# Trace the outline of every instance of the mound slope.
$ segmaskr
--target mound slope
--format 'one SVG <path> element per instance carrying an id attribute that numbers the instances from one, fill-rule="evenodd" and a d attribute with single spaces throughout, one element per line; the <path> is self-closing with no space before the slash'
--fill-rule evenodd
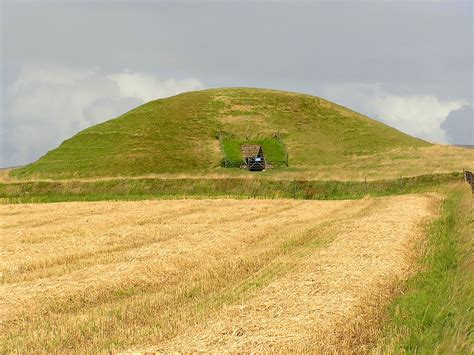
<path id="1" fill-rule="evenodd" d="M 348 157 L 382 152 L 388 149 L 425 146 L 429 144 L 348 109 L 318 97 L 281 91 L 245 88 L 227 88 L 191 92 L 149 102 L 118 117 L 87 129 L 70 138 L 35 162 L 13 173 L 18 176 L 81 177 L 106 176 L 133 176 L 158 173 L 179 172 L 205 172 L 220 169 L 223 157 L 217 136 L 223 131 L 236 137 L 246 137 L 264 139 L 279 133 L 283 138 L 288 151 L 292 168 L 303 170 L 312 169 L 320 165 L 345 162 Z"/>

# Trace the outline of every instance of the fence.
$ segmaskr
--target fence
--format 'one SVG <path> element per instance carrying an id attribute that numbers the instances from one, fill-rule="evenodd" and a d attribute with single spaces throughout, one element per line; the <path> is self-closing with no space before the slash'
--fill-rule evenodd
<path id="1" fill-rule="evenodd" d="M 464 177 L 464 178 L 467 183 L 471 185 L 472 192 L 474 195 L 474 176 L 472 172 L 463 169 Z"/>
<path id="2" fill-rule="evenodd" d="M 221 152 L 224 158 L 223 160 L 223 164 L 225 168 L 240 168 L 244 162 L 243 160 L 235 160 L 229 159 L 229 158 L 226 153 L 224 146 L 224 142 L 223 142 L 225 134 L 223 132 L 219 132 L 218 139 L 219 141 L 219 145 L 221 149 Z"/>

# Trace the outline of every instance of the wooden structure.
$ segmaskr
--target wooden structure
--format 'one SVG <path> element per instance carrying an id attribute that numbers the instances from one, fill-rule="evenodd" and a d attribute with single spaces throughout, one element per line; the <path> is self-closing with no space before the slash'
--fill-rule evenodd
<path id="1" fill-rule="evenodd" d="M 266 166 L 266 162 L 263 151 L 262 146 L 255 144 L 242 144 L 241 149 L 242 155 L 244 159 L 246 169 L 250 171 L 260 171 L 264 170 Z"/>
<path id="2" fill-rule="evenodd" d="M 471 185 L 472 191 L 474 195 L 474 174 L 470 171 L 464 170 L 464 175 L 465 181 Z"/>

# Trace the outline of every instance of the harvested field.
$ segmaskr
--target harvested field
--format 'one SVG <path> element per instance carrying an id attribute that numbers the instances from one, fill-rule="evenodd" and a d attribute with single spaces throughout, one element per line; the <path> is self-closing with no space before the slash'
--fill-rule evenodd
<path id="1" fill-rule="evenodd" d="M 207 350 L 211 351 L 286 350 L 315 350 L 362 346 L 368 342 L 397 281 L 409 276 L 425 222 L 434 215 L 436 196 L 404 196 L 348 201 L 254 200 L 196 200 L 43 204 L 39 205 L 0 205 L 0 297 L 1 343 L 3 352 L 124 350 Z M 355 331 L 362 323 L 365 332 Z"/>

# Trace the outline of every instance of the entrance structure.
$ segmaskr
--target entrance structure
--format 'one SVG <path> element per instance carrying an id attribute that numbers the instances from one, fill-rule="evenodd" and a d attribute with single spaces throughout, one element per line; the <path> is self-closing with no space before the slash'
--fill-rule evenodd
<path id="1" fill-rule="evenodd" d="M 263 151 L 262 146 L 257 144 L 241 144 L 241 150 L 245 163 L 247 170 L 252 171 L 261 171 L 265 169 L 266 163 Z"/>

